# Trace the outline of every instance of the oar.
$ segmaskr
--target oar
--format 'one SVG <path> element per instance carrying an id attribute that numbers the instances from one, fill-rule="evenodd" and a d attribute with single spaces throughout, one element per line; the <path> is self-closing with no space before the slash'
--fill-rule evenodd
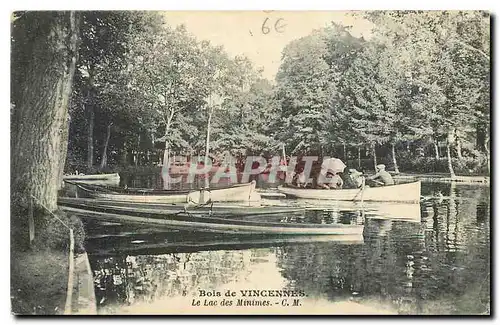
<path id="1" fill-rule="evenodd" d="M 362 185 L 360 191 L 358 191 L 358 192 L 352 200 L 353 201 L 355 201 L 359 194 L 363 194 L 364 193 L 365 183 L 365 179 L 363 176 L 362 181 Z M 361 195 L 361 202 L 363 202 L 363 195 Z"/>
<path id="2" fill-rule="evenodd" d="M 356 201 L 355 200 L 360 193 L 361 195 L 361 200 L 360 198 L 361 206 L 361 216 L 364 220 L 365 216 L 365 214 L 363 197 L 365 186 L 365 179 L 366 178 L 362 177 L 362 183 L 360 191 L 359 191 L 353 199 L 352 201 Z"/>
<path id="3" fill-rule="evenodd" d="M 362 184 L 361 197 L 361 206 L 363 206 L 363 197 L 365 186 L 365 179 L 363 176 L 362 180 Z M 364 208 L 363 211 L 364 213 Z"/>

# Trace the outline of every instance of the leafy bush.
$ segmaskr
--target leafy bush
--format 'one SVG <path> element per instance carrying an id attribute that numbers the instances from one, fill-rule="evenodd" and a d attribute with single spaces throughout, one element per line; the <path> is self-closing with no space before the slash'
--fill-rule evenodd
<path id="1" fill-rule="evenodd" d="M 410 156 L 406 157 L 397 157 L 400 171 L 410 173 L 449 173 L 447 157 L 437 159 L 434 157 L 413 157 Z M 485 155 L 477 157 L 452 158 L 452 164 L 455 174 L 460 175 L 488 175 L 487 159 Z"/>
<path id="2" fill-rule="evenodd" d="M 59 219 L 57 219 L 52 215 L 45 216 L 45 221 L 42 227 L 38 227 L 35 237 L 36 245 L 40 248 L 47 248 L 68 251 L 70 243 L 69 234 L 69 229 L 61 223 L 61 221 L 73 229 L 75 241 L 75 252 L 84 251 L 85 230 L 84 229 L 83 224 L 80 219 L 74 216 L 69 217 L 67 214 L 59 210 L 53 213 Z"/>

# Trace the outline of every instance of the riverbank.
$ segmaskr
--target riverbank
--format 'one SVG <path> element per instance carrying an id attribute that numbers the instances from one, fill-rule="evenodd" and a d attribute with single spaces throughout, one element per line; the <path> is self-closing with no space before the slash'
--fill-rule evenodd
<path id="1" fill-rule="evenodd" d="M 93 278 L 87 254 L 83 253 L 75 257 L 74 265 L 72 296 L 70 310 L 65 310 L 66 305 L 69 265 L 68 254 L 54 250 L 38 251 L 34 250 L 26 252 L 13 252 L 11 260 L 11 312 L 16 315 L 93 315 L 97 314 Z"/>
<path id="2" fill-rule="evenodd" d="M 75 257 L 74 286 L 73 296 L 70 315 L 96 315 L 97 313 L 96 297 L 95 296 L 93 274 L 90 265 L 87 253 L 83 253 Z"/>
<path id="3" fill-rule="evenodd" d="M 393 175 L 394 180 L 406 180 L 404 181 L 413 180 L 419 180 L 429 182 L 444 182 L 448 183 L 453 182 L 467 183 L 486 184 L 490 184 L 490 176 L 463 176 L 457 175 L 454 177 L 450 177 L 450 175 L 445 173 L 425 174 L 401 173 Z"/>
<path id="4" fill-rule="evenodd" d="M 18 315 L 62 315 L 64 311 L 66 297 L 68 278 L 68 254 L 64 252 L 53 250 L 30 250 L 32 251 L 21 252 L 11 251 L 11 313 Z"/>

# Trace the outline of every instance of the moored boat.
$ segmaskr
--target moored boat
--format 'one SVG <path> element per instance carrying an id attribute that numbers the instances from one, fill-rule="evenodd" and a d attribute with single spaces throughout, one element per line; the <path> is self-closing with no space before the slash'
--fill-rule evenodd
<path id="1" fill-rule="evenodd" d="M 227 188 L 216 188 L 212 189 L 208 188 L 203 188 L 197 191 L 193 191 L 187 195 L 187 201 L 202 204 L 209 202 L 247 202 L 251 205 L 260 203 L 261 198 L 260 194 L 256 190 L 256 180 L 249 183 L 237 184 Z"/>
<path id="2" fill-rule="evenodd" d="M 305 223 L 299 220 L 298 222 L 285 222 L 254 220 L 193 215 L 188 212 L 180 212 L 172 214 L 159 213 L 155 212 L 127 211 L 123 209 L 100 211 L 96 209 L 86 209 L 63 206 L 61 208 L 70 215 L 75 215 L 84 218 L 95 218 L 104 221 L 109 221 L 142 225 L 153 225 L 175 230 L 200 232 L 207 233 L 213 233 L 247 235 L 255 234 L 268 235 L 361 235 L 363 231 L 363 225 L 330 224 L 316 223 Z"/>
<path id="3" fill-rule="evenodd" d="M 368 201 L 391 202 L 400 202 L 415 203 L 420 201 L 420 193 L 421 185 L 420 180 L 416 182 L 378 187 L 364 187 L 364 189 L 343 189 L 339 190 L 327 189 L 312 189 L 296 188 L 284 186 L 279 186 L 278 191 L 290 197 L 302 199 L 330 200 L 337 201 Z"/>
<path id="4" fill-rule="evenodd" d="M 74 183 L 78 183 L 98 185 L 105 186 L 118 186 L 120 182 L 120 177 L 118 173 L 114 173 L 110 174 L 103 174 L 81 175 L 64 175 L 63 178 L 64 181 Z"/>
<path id="5" fill-rule="evenodd" d="M 219 203 L 204 205 L 198 205 L 180 204 L 144 203 L 115 201 L 78 198 L 58 198 L 58 204 L 62 207 L 69 207 L 101 212 L 122 213 L 126 213 L 142 215 L 150 213 L 167 215 L 184 213 L 191 215 L 211 216 L 220 217 L 247 217 L 281 215 L 304 214 L 306 209 L 302 207 L 267 206 L 249 207 L 246 205 L 240 205 Z"/>
<path id="6" fill-rule="evenodd" d="M 104 200 L 119 201 L 137 203 L 192 203 L 201 204 L 209 202 L 245 202 L 251 205 L 260 203 L 260 196 L 255 187 L 257 182 L 253 181 L 249 183 L 237 184 L 222 188 L 203 188 L 199 190 L 168 190 L 126 189 L 116 190 L 93 186 L 92 187 L 81 184 L 76 184 L 84 193 L 93 198 Z"/>

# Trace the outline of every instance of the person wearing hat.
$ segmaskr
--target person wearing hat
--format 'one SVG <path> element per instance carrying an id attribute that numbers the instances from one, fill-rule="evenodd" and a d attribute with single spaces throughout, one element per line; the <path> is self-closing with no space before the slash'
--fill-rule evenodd
<path id="1" fill-rule="evenodd" d="M 344 184 L 344 188 L 355 189 L 355 188 L 359 188 L 362 186 L 363 180 L 363 173 L 354 169 L 349 169 L 348 172 L 345 177 Z"/>
<path id="2" fill-rule="evenodd" d="M 305 188 L 307 185 L 307 179 L 303 167 L 300 167 L 298 171 L 296 173 L 295 172 L 292 180 L 292 184 L 298 187 Z"/>
<path id="3" fill-rule="evenodd" d="M 317 184 L 319 188 L 328 189 L 342 189 L 343 185 L 343 181 L 339 173 L 336 173 L 328 171 L 326 174 L 327 175 L 319 174 Z"/>
<path id="4" fill-rule="evenodd" d="M 380 164 L 376 166 L 376 174 L 367 178 L 367 180 L 372 181 L 374 181 L 371 183 L 377 186 L 381 186 L 394 185 L 394 181 L 391 175 L 385 170 L 385 166 L 384 164 Z"/>

